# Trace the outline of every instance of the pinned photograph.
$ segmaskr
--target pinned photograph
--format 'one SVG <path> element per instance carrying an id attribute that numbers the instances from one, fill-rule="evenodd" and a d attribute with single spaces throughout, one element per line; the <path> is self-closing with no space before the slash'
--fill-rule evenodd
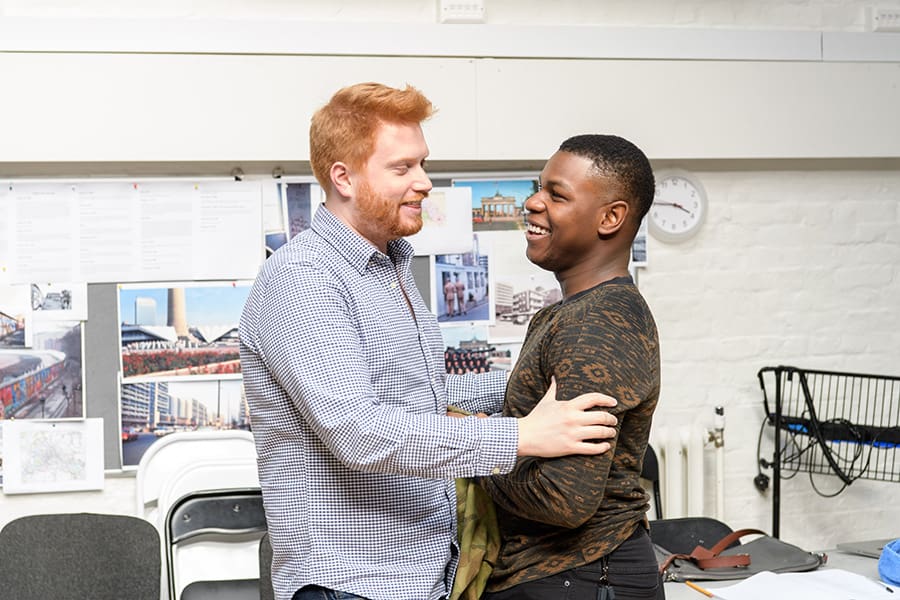
<path id="1" fill-rule="evenodd" d="M 27 285 L 0 285 L 0 348 L 22 348 L 31 346 L 31 341 L 29 335 L 29 324 L 31 317 L 30 293 L 32 289 Z"/>
<path id="2" fill-rule="evenodd" d="M 630 261 L 630 267 L 646 267 L 648 263 L 647 241 L 648 231 L 647 218 L 645 217 L 641 222 L 640 226 L 632 243 Z"/>
<path id="3" fill-rule="evenodd" d="M 83 339 L 81 322 L 48 321 L 34 325 L 33 346 L 29 349 L 0 349 L 0 419 L 40 419 L 84 417 L 82 357 L 83 353 Z"/>
<path id="4" fill-rule="evenodd" d="M 536 176 L 532 177 L 514 178 L 453 179 L 452 183 L 453 187 L 468 187 L 471 191 L 471 215 L 474 231 L 495 231 L 524 230 L 524 203 L 532 195 L 538 191 L 539 182 Z"/>
<path id="5" fill-rule="evenodd" d="M 238 322 L 250 289 L 250 282 L 225 282 L 127 285 L 119 285 L 119 314 L 122 375 L 126 379 L 134 377 L 217 376 L 240 373 L 238 338 Z"/>
<path id="6" fill-rule="evenodd" d="M 431 304 L 440 324 L 458 324 L 472 322 L 492 323 L 494 314 L 493 301 L 490 291 L 490 256 L 479 244 L 479 234 L 472 236 L 472 250 L 466 253 L 437 255 L 432 257 L 432 300 Z"/>
<path id="7" fill-rule="evenodd" d="M 483 325 L 470 324 L 470 325 L 447 327 L 442 328 L 442 333 L 445 344 L 444 358 L 446 373 L 451 374 L 482 373 L 494 370 L 510 370 L 512 364 L 511 353 L 507 347 L 499 348 L 487 341 L 487 327 Z"/>
<path id="8" fill-rule="evenodd" d="M 490 249 L 495 272 L 493 294 L 494 299 L 495 317 L 489 332 L 490 342 L 522 342 L 532 316 L 541 308 L 560 301 L 563 297 L 553 273 L 544 270 L 531 263 L 526 256 L 526 242 L 523 232 L 486 232 L 479 235 L 484 246 Z"/>
<path id="9" fill-rule="evenodd" d="M 250 430 L 249 411 L 240 378 L 210 380 L 184 379 L 150 379 L 122 384 L 120 389 L 121 439 L 122 464 L 126 467 L 138 465 L 143 455 L 154 442 L 173 432 L 236 429 Z"/>
<path id="10" fill-rule="evenodd" d="M 314 178 L 305 178 L 293 179 L 281 178 L 272 185 L 264 185 L 263 190 L 263 217 L 266 254 L 266 258 L 299 233 L 310 228 L 313 214 L 320 203 L 324 200 L 321 188 Z"/>
<path id="11" fill-rule="evenodd" d="M 35 314 L 35 319 L 46 320 L 87 320 L 87 285 L 83 282 L 48 282 L 48 283 L 31 283 L 31 307 Z"/>

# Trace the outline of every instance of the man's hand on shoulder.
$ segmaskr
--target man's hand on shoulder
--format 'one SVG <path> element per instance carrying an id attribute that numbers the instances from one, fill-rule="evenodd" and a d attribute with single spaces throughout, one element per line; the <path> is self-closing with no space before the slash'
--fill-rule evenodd
<path id="1" fill-rule="evenodd" d="M 608 408 L 616 406 L 617 402 L 614 398 L 600 393 L 586 393 L 567 401 L 556 401 L 556 381 L 552 378 L 550 387 L 541 400 L 527 416 L 518 419 L 519 429 L 518 455 L 550 458 L 573 454 L 597 455 L 608 451 L 611 447 L 610 443 L 596 441 L 615 437 L 617 420 L 615 416 L 603 410 L 590 410 L 595 407 Z"/>

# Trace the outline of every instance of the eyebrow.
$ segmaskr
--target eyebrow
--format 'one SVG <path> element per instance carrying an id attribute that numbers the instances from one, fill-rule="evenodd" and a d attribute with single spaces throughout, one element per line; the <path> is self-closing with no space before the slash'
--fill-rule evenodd
<path id="1" fill-rule="evenodd" d="M 411 163 L 416 164 L 424 163 L 427 159 L 427 155 L 418 159 L 413 157 L 403 157 L 392 160 L 387 163 L 389 167 L 398 166 L 403 166 L 407 165 Z"/>
<path id="2" fill-rule="evenodd" d="M 574 190 L 573 186 L 562 180 L 556 179 L 551 179 L 544 181 L 542 176 L 540 181 L 541 187 L 548 187 L 552 186 L 564 189 L 565 190 Z"/>

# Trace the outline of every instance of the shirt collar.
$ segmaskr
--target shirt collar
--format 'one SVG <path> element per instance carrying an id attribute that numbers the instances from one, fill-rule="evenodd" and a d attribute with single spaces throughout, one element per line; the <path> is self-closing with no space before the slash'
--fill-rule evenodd
<path id="1" fill-rule="evenodd" d="M 414 252 L 411 244 L 403 238 L 393 240 L 388 243 L 388 255 L 386 256 L 368 240 L 361 236 L 327 209 L 324 204 L 320 204 L 312 219 L 311 229 L 320 236 L 328 243 L 352 266 L 362 274 L 373 258 L 382 257 L 389 258 L 398 266 L 410 261 Z"/>

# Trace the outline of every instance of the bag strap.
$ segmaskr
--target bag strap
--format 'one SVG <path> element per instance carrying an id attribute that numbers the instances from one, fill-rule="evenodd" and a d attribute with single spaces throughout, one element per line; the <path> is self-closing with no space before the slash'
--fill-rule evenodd
<path id="1" fill-rule="evenodd" d="M 738 554 L 727 556 L 719 556 L 721 552 L 745 535 L 756 534 L 767 535 L 763 531 L 752 528 L 747 528 L 731 532 L 720 540 L 711 548 L 706 548 L 698 544 L 690 554 L 671 554 L 660 566 L 660 573 L 664 573 L 675 559 L 689 560 L 701 569 L 748 566 L 751 562 L 749 554 Z"/>
<path id="2" fill-rule="evenodd" d="M 745 528 L 732 532 L 724 537 L 711 548 L 707 550 L 701 546 L 697 546 L 692 554 L 697 552 L 699 550 L 710 552 L 712 556 L 717 556 L 723 551 L 746 535 L 756 534 L 767 535 L 764 531 L 753 528 Z"/>

